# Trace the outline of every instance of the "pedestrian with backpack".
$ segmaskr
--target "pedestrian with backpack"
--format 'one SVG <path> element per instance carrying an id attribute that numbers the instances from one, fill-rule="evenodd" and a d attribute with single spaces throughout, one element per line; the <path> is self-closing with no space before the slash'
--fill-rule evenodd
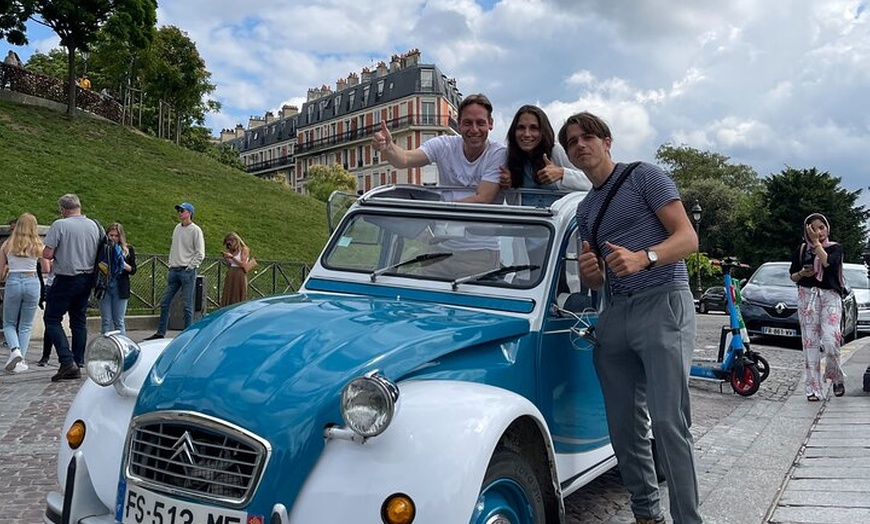
<path id="1" fill-rule="evenodd" d="M 123 226 L 118 222 L 110 224 L 106 232 L 108 241 L 100 264 L 101 270 L 105 264 L 107 283 L 105 292 L 99 303 L 101 318 L 101 333 L 105 334 L 111 331 L 119 331 L 122 335 L 126 335 L 125 320 L 127 305 L 131 294 L 130 289 L 130 276 L 136 273 L 137 269 L 134 247 L 127 243 Z"/>

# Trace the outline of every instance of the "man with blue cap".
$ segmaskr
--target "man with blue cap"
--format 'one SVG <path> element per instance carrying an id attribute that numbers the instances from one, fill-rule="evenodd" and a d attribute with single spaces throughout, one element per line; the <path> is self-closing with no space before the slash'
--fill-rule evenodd
<path id="1" fill-rule="evenodd" d="M 190 202 L 184 202 L 175 206 L 180 220 L 173 232 L 169 256 L 169 273 L 167 279 L 167 287 L 161 302 L 161 311 L 159 323 L 156 333 L 145 340 L 161 339 L 165 336 L 168 326 L 170 307 L 172 300 L 176 294 L 180 290 L 182 294 L 184 313 L 184 327 L 187 328 L 193 321 L 194 298 L 197 270 L 205 256 L 205 244 L 202 229 L 192 221 L 196 210 Z"/>

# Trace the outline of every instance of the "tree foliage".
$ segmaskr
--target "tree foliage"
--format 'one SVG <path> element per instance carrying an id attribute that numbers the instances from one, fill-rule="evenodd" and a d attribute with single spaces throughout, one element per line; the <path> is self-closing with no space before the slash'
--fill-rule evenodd
<path id="1" fill-rule="evenodd" d="M 8 4 L 4 6 L 0 3 L 0 13 L 6 14 L 25 13 L 39 23 L 52 29 L 59 38 L 61 45 L 67 51 L 68 115 L 74 116 L 76 89 L 75 81 L 77 72 L 76 61 L 77 51 L 89 51 L 97 39 L 100 29 L 104 27 L 114 34 L 120 35 L 128 42 L 134 45 L 142 45 L 150 40 L 156 21 L 157 0 L 0 0 Z M 13 37 L 26 39 L 26 27 L 21 34 L 13 33 Z M 10 23 L 4 18 L 0 24 L 6 26 Z"/>
<path id="2" fill-rule="evenodd" d="M 27 43 L 25 22 L 29 18 L 30 13 L 25 5 L 18 1 L 14 0 L 0 0 L 0 40 L 4 39 L 14 45 L 24 45 Z"/>
<path id="3" fill-rule="evenodd" d="M 307 170 L 306 179 L 306 188 L 309 195 L 323 202 L 327 202 L 330 194 L 336 190 L 351 192 L 355 192 L 357 187 L 357 182 L 355 177 L 338 164 L 332 164 L 330 165 L 316 165 L 312 166 Z"/>
<path id="4" fill-rule="evenodd" d="M 818 212 L 826 216 L 831 226 L 830 239 L 843 245 L 846 262 L 858 262 L 867 232 L 865 224 L 870 216 L 870 209 L 856 205 L 862 190 L 849 191 L 840 187 L 841 178 L 833 176 L 827 172 L 819 172 L 816 168 L 801 169 L 788 168 L 764 181 L 764 189 L 759 200 L 759 211 L 764 213 L 752 233 L 753 245 L 748 247 L 751 259 L 755 265 L 770 260 L 789 260 L 803 240 L 803 219 L 811 213 Z"/>
<path id="5" fill-rule="evenodd" d="M 174 26 L 164 26 L 158 30 L 152 43 L 146 51 L 142 76 L 142 83 L 147 92 L 172 105 L 179 119 L 188 127 L 192 124 L 203 124 L 206 113 L 219 109 L 218 102 L 204 99 L 215 90 L 215 85 L 210 82 L 211 73 L 206 69 L 206 65 L 193 42 L 185 32 Z"/>

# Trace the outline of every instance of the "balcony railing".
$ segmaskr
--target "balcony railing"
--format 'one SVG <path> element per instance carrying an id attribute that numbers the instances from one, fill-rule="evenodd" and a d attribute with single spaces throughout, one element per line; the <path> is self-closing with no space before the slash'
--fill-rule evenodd
<path id="1" fill-rule="evenodd" d="M 325 149 L 368 138 L 381 128 L 380 121 L 376 124 L 357 128 L 323 138 L 306 142 L 297 143 L 296 148 L 297 155 L 316 152 Z M 414 127 L 434 127 L 449 128 L 458 132 L 458 124 L 455 119 L 445 116 L 437 117 L 433 115 L 408 115 L 408 116 L 387 120 L 387 126 L 392 132 L 405 130 Z"/>
<path id="2" fill-rule="evenodd" d="M 246 172 L 253 174 L 257 173 L 257 172 L 270 170 L 292 165 L 295 163 L 295 158 L 292 154 L 287 156 L 275 159 L 267 160 L 247 165 L 246 168 Z"/>

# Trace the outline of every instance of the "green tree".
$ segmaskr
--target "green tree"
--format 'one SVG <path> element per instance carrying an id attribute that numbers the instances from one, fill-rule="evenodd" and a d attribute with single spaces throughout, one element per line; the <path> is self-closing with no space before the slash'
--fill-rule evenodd
<path id="1" fill-rule="evenodd" d="M 68 77 L 68 59 L 66 50 L 59 48 L 55 48 L 46 53 L 37 51 L 30 56 L 26 64 L 26 68 L 30 71 L 53 77 L 64 82 Z M 76 69 L 83 65 L 83 59 L 79 55 L 77 56 Z"/>
<path id="2" fill-rule="evenodd" d="M 26 27 L 25 23 L 31 14 L 23 3 L 13 0 L 0 0 L 0 40 L 4 39 L 14 45 L 23 45 L 27 44 L 26 31 Z"/>
<path id="3" fill-rule="evenodd" d="M 306 189 L 309 195 L 323 202 L 327 202 L 330 194 L 335 190 L 339 190 L 354 193 L 357 187 L 357 182 L 355 177 L 338 164 L 332 164 L 330 165 L 316 165 L 312 166 L 307 170 L 306 179 Z"/>
<path id="4" fill-rule="evenodd" d="M 751 229 L 759 212 L 753 205 L 763 185 L 754 169 L 747 165 L 731 163 L 729 157 L 717 153 L 699 150 L 686 146 L 675 146 L 671 144 L 664 144 L 657 149 L 656 158 L 673 177 L 678 187 L 689 216 L 696 201 L 702 208 L 701 220 L 698 226 L 700 250 L 715 259 L 730 255 L 745 258 L 745 251 L 748 240 L 747 228 Z"/>
<path id="5" fill-rule="evenodd" d="M 216 101 L 205 98 L 215 90 L 215 85 L 210 82 L 211 74 L 208 70 L 194 43 L 185 32 L 173 26 L 166 26 L 159 28 L 153 41 L 146 52 L 142 77 L 143 89 L 152 97 L 170 104 L 174 111 L 173 119 L 175 126 L 176 143 L 180 143 L 181 135 L 195 124 L 204 124 L 206 113 L 219 111 L 221 105 Z"/>
<path id="6" fill-rule="evenodd" d="M 67 50 L 68 77 L 68 100 L 67 113 L 70 117 L 74 116 L 76 93 L 76 51 L 88 51 L 97 39 L 98 31 L 104 26 L 119 34 L 124 34 L 128 41 L 140 43 L 147 41 L 156 23 L 157 0 L 10 0 L 12 8 L 31 16 L 36 22 L 51 28 L 60 39 L 61 46 Z"/>
<path id="7" fill-rule="evenodd" d="M 840 187 L 841 179 L 826 172 L 820 172 L 815 168 L 801 170 L 788 168 L 764 181 L 764 188 L 759 200 L 758 211 L 765 211 L 752 232 L 753 243 L 750 252 L 750 263 L 754 266 L 770 260 L 789 260 L 802 241 L 803 233 L 803 219 L 811 213 L 819 212 L 826 216 L 831 223 L 831 239 L 843 245 L 846 261 L 859 261 L 867 231 L 865 223 L 870 217 L 870 210 L 856 204 L 862 191 L 849 191 Z"/>

